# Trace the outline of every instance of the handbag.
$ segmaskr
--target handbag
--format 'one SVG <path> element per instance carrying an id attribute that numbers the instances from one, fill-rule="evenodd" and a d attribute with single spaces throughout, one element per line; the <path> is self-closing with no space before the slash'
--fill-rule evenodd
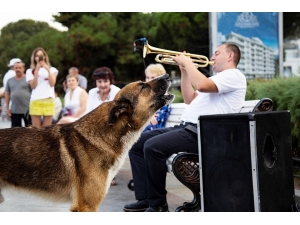
<path id="1" fill-rule="evenodd" d="M 24 115 L 24 119 L 26 120 L 29 125 L 32 125 L 31 117 L 29 113 L 29 108 Z"/>

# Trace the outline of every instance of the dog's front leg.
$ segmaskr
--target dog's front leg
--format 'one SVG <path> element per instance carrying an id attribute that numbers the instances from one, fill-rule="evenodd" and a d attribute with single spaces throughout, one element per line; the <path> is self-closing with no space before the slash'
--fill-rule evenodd
<path id="1" fill-rule="evenodd" d="M 86 202 L 82 201 L 84 202 L 79 202 L 75 204 L 73 203 L 70 210 L 72 212 L 97 212 L 98 210 L 98 208 L 100 204 L 101 200 L 100 201 L 98 204 L 96 203 Z"/>
<path id="2" fill-rule="evenodd" d="M 104 198 L 105 197 L 106 191 L 105 185 L 101 184 L 100 179 L 96 179 L 94 180 L 88 180 L 90 181 L 84 183 L 83 186 L 78 188 L 76 193 L 73 199 L 72 205 L 70 210 L 73 212 L 97 212 L 100 204 Z"/>
<path id="3" fill-rule="evenodd" d="M 0 190 L 0 203 L 4 202 L 4 198 L 2 194 L 1 193 L 1 187 Z"/>
<path id="4" fill-rule="evenodd" d="M 101 199 L 98 198 L 98 201 L 95 199 L 90 197 L 83 199 L 81 196 L 80 200 L 76 201 L 74 200 L 71 207 L 70 211 L 73 212 L 97 212 L 100 204 L 102 202 L 103 198 Z"/>

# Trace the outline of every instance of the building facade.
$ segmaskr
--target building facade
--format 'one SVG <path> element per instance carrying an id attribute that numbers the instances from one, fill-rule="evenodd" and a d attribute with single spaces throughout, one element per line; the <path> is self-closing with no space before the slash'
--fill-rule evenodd
<path id="1" fill-rule="evenodd" d="M 300 39 L 297 40 L 293 40 L 287 41 L 284 45 L 285 59 L 283 63 L 284 73 L 284 77 L 300 76 Z"/>
<path id="2" fill-rule="evenodd" d="M 263 43 L 260 39 L 255 37 L 249 38 L 233 32 L 226 35 L 226 42 L 230 42 L 234 43 L 239 46 L 241 53 L 241 58 L 238 67 L 245 75 L 247 79 L 261 78 L 268 79 L 274 78 L 276 73 L 276 65 L 274 53 L 273 49 L 263 44 Z"/>

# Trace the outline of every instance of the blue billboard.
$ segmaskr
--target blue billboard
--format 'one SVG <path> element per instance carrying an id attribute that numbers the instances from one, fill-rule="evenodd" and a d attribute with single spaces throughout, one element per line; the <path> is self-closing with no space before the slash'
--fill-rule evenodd
<path id="1" fill-rule="evenodd" d="M 236 44 L 240 47 L 241 53 L 241 60 L 238 66 L 239 69 L 246 75 L 247 79 L 251 79 L 260 78 L 269 79 L 281 74 L 282 69 L 282 13 L 276 12 L 215 12 L 210 14 L 211 49 L 212 53 L 219 44 L 226 42 L 231 42 Z"/>

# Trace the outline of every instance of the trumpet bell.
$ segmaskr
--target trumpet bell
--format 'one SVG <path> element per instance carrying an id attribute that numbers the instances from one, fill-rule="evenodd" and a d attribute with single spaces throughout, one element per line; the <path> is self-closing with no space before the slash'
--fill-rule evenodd
<path id="1" fill-rule="evenodd" d="M 148 55 L 156 55 L 155 60 L 157 62 L 164 64 L 174 65 L 178 65 L 173 59 L 173 57 L 182 54 L 186 55 L 188 57 L 192 58 L 193 63 L 195 67 L 205 67 L 209 65 L 213 65 L 214 62 L 209 60 L 206 56 L 194 54 L 186 53 L 179 52 L 162 49 L 150 46 L 146 38 L 141 38 L 139 39 L 138 39 L 133 42 L 134 48 L 134 52 L 141 52 L 145 66 L 146 68 L 146 64 L 145 59 Z"/>

